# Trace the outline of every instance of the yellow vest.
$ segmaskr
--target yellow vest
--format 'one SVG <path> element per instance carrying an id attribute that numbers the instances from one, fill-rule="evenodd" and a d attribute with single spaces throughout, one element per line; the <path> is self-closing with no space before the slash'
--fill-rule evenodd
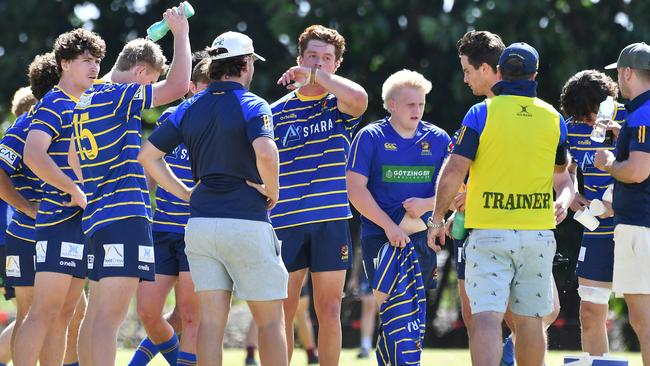
<path id="1" fill-rule="evenodd" d="M 555 227 L 552 185 L 556 153 L 560 137 L 560 116 L 553 107 L 540 99 L 522 96 L 504 95 L 486 100 L 487 108 L 487 116 L 484 128 L 480 136 L 476 156 L 470 167 L 467 195 L 465 224 L 466 228 L 533 230 L 551 229 Z"/>

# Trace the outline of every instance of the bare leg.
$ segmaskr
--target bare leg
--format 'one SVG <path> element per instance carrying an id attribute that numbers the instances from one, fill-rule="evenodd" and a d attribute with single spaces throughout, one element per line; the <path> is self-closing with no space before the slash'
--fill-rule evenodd
<path id="1" fill-rule="evenodd" d="M 74 311 L 74 313 L 69 325 L 67 335 L 67 344 L 64 357 L 63 364 L 71 364 L 79 362 L 77 348 L 78 339 L 80 326 L 85 313 L 87 303 L 85 295 L 82 290 L 80 298 Z"/>
<path id="2" fill-rule="evenodd" d="M 340 356 L 342 340 L 340 319 L 341 303 L 345 279 L 345 270 L 338 271 L 318 272 L 312 273 L 312 277 L 314 300 L 314 304 L 319 324 L 318 346 L 320 361 L 322 366 L 338 365 Z"/>
<path id="3" fill-rule="evenodd" d="M 283 300 L 274 300 L 272 301 L 247 301 L 258 329 L 258 339 L 260 360 L 262 366 L 284 366 L 288 365 L 288 361 L 286 347 L 286 340 L 283 336 L 284 332 L 283 307 Z"/>
<path id="4" fill-rule="evenodd" d="M 223 358 L 223 342 L 224 334 L 231 302 L 231 292 L 227 291 L 220 290 L 216 291 L 202 291 L 198 293 L 200 304 L 200 323 L 198 332 L 197 351 L 198 364 L 205 366 L 221 366 Z"/>
<path id="5" fill-rule="evenodd" d="M 307 269 L 302 269 L 297 271 L 289 273 L 288 288 L 288 297 L 284 301 L 283 308 L 284 306 L 285 327 L 285 331 L 287 343 L 287 353 L 289 362 L 291 361 L 294 345 L 294 337 L 293 320 L 297 309 L 300 296 L 299 295 L 302 287 Z"/>
<path id="6" fill-rule="evenodd" d="M 501 324 L 503 319 L 503 313 L 493 312 L 483 312 L 472 315 L 472 325 L 470 329 L 470 348 L 472 361 L 472 365 L 477 366 L 494 366 L 499 364 L 502 350 L 501 344 L 502 336 Z"/>
<path id="7" fill-rule="evenodd" d="M 629 312 L 629 321 L 637 336 L 640 344 L 643 362 L 644 366 L 650 366 L 650 295 L 640 295 L 624 294 Z"/>
<path id="8" fill-rule="evenodd" d="M 79 362 L 81 366 L 88 366 L 92 365 L 92 354 L 93 342 L 92 333 L 93 323 L 96 317 L 98 304 L 98 298 L 99 294 L 98 289 L 98 281 L 89 281 L 88 301 L 85 314 L 80 327 L 77 348 Z"/>

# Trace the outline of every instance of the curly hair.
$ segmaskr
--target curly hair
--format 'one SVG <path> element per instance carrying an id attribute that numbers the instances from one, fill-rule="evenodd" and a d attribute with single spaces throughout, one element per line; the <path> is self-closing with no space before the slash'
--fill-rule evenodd
<path id="1" fill-rule="evenodd" d="M 142 38 L 138 38 L 128 42 L 125 46 L 124 46 L 115 63 L 114 68 L 119 71 L 125 71 L 129 70 L 140 63 L 144 63 L 150 66 L 162 74 L 166 73 L 168 68 L 167 64 L 167 60 L 162 51 L 161 47 L 156 43 L 150 40 Z"/>
<path id="2" fill-rule="evenodd" d="M 458 41 L 456 45 L 459 57 L 463 55 L 467 57 L 468 61 L 475 69 L 479 68 L 481 64 L 486 63 L 496 72 L 500 56 L 505 48 L 505 46 L 499 35 L 486 31 L 469 31 L 462 36 Z"/>
<path id="3" fill-rule="evenodd" d="M 80 55 L 85 53 L 87 51 L 93 56 L 100 59 L 104 58 L 106 50 L 106 45 L 104 40 L 97 34 L 82 28 L 78 28 L 62 34 L 58 36 L 54 43 L 53 50 L 59 72 L 61 72 L 61 60 L 73 60 Z"/>
<path id="4" fill-rule="evenodd" d="M 32 94 L 36 99 L 40 99 L 59 82 L 60 75 L 54 52 L 49 52 L 39 55 L 37 55 L 28 67 L 28 75 Z"/>
<path id="5" fill-rule="evenodd" d="M 309 41 L 313 40 L 317 40 L 334 46 L 335 50 L 335 60 L 340 61 L 346 49 L 345 40 L 343 36 L 336 30 L 319 25 L 311 25 L 303 31 L 298 40 L 298 52 L 301 58 L 308 45 Z"/>
<path id="6" fill-rule="evenodd" d="M 593 113 L 597 113 L 600 104 L 608 96 L 612 96 L 615 100 L 619 93 L 617 85 L 615 81 L 605 74 L 596 70 L 585 70 L 577 73 L 568 80 L 563 87 L 560 97 L 560 104 L 562 112 L 568 117 L 571 117 L 579 121 L 584 121 L 589 119 Z"/>
<path id="7" fill-rule="evenodd" d="M 15 115 L 15 116 L 19 116 L 28 111 L 31 107 L 37 103 L 37 99 L 33 95 L 29 87 L 20 87 L 14 94 L 12 100 L 11 109 L 11 113 Z"/>
<path id="8" fill-rule="evenodd" d="M 253 55 L 251 54 L 230 57 L 222 59 L 214 59 L 214 57 L 220 54 L 229 52 L 224 48 L 218 47 L 216 48 L 208 48 L 203 51 L 208 58 L 211 58 L 208 68 L 208 77 L 212 80 L 219 80 L 225 76 L 239 77 L 246 66 L 247 58 Z"/>

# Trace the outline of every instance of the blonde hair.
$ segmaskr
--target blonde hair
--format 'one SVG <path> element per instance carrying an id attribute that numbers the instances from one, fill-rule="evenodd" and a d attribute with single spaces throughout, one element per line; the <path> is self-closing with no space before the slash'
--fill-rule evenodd
<path id="1" fill-rule="evenodd" d="M 411 70 L 403 69 L 390 75 L 383 84 L 382 89 L 382 93 L 383 107 L 389 112 L 387 104 L 388 99 L 394 99 L 398 91 L 403 88 L 407 87 L 419 89 L 428 95 L 432 87 L 432 83 L 421 74 Z"/>
<path id="2" fill-rule="evenodd" d="M 14 95 L 12 100 L 11 111 L 15 116 L 19 116 L 26 112 L 30 110 L 30 108 L 36 104 L 37 100 L 32 93 L 31 88 L 27 86 L 28 87 L 23 87 L 17 90 Z"/>
<path id="3" fill-rule="evenodd" d="M 168 67 L 166 64 L 167 60 L 162 51 L 161 47 L 156 43 L 150 40 L 142 38 L 138 38 L 128 42 L 123 48 L 116 61 L 114 68 L 119 71 L 127 71 L 139 64 L 144 63 L 163 74 L 167 72 Z"/>

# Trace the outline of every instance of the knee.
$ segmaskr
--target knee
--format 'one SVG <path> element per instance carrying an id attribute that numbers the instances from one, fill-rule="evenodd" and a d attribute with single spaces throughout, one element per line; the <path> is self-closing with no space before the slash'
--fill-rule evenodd
<path id="1" fill-rule="evenodd" d="M 649 330 L 650 322 L 648 318 L 644 316 L 639 314 L 635 314 L 634 312 L 630 312 L 629 316 L 629 320 L 630 324 L 635 332 L 639 338 L 646 337 L 650 335 L 650 328 Z"/>
<path id="2" fill-rule="evenodd" d="M 197 328 L 200 318 L 199 312 L 197 306 L 187 305 L 180 305 L 179 307 L 180 317 L 182 325 L 183 332 L 190 328 Z"/>
<path id="3" fill-rule="evenodd" d="M 599 321 L 598 316 L 598 312 L 592 305 L 583 303 L 580 308 L 580 317 L 581 327 L 584 329 L 589 329 L 595 327 Z"/>
<path id="4" fill-rule="evenodd" d="M 148 325 L 156 322 L 162 319 L 162 314 L 155 311 L 150 307 L 145 305 L 138 304 L 137 308 L 137 312 L 140 319 L 143 323 Z"/>
<path id="5" fill-rule="evenodd" d="M 320 306 L 320 310 L 318 314 L 319 322 L 326 321 L 330 321 L 334 320 L 339 321 L 340 318 L 341 304 L 340 300 L 336 299 L 328 299 Z"/>

